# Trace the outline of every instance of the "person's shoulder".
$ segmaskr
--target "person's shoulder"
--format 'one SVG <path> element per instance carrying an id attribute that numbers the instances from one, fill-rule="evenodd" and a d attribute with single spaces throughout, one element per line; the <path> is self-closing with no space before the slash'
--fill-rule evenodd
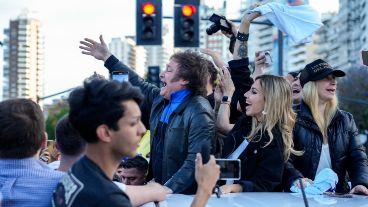
<path id="1" fill-rule="evenodd" d="M 106 179 L 97 175 L 100 173 L 92 173 L 88 176 L 84 173 L 74 173 L 73 168 L 64 176 L 62 178 L 57 185 L 53 197 L 53 203 L 57 206 L 66 206 L 70 205 L 75 206 L 94 204 L 97 203 L 96 207 L 97 206 L 130 206 L 129 197 L 117 186 L 113 182 Z M 126 205 L 123 203 L 127 203 Z"/>
<path id="2" fill-rule="evenodd" d="M 353 115 L 349 112 L 339 109 L 337 109 L 336 114 L 336 115 L 341 117 L 342 118 L 346 118 L 350 120 L 354 119 L 353 118 Z"/>
<path id="3" fill-rule="evenodd" d="M 50 167 L 40 161 L 36 160 L 35 163 L 36 167 L 35 165 L 34 171 L 32 174 L 36 180 L 36 177 L 39 177 L 45 181 L 48 180 L 55 181 L 59 181 L 62 176 L 66 174 L 63 172 L 51 169 Z"/>
<path id="4" fill-rule="evenodd" d="M 212 111 L 212 108 L 208 100 L 204 97 L 200 95 L 195 95 L 197 96 L 192 96 L 190 101 L 188 105 L 188 106 L 197 110 L 203 110 L 208 111 L 206 110 Z"/>
<path id="5" fill-rule="evenodd" d="M 341 125 L 341 123 L 343 127 L 351 127 L 353 122 L 355 122 L 354 119 L 353 115 L 349 112 L 343 110 L 337 109 L 336 114 L 333 121 L 332 122 L 336 125 Z"/>
<path id="6" fill-rule="evenodd" d="M 72 171 L 68 171 L 68 173 L 63 176 L 57 184 L 52 197 L 53 206 L 59 207 L 60 206 L 69 206 L 80 203 L 80 199 L 78 199 L 80 194 L 83 194 L 83 191 L 88 191 L 88 188 L 85 188 L 84 183 L 80 180 L 74 175 L 73 175 Z"/>

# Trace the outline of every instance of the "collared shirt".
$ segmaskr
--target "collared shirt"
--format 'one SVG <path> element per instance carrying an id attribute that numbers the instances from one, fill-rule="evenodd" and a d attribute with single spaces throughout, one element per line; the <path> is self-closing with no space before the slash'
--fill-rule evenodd
<path id="1" fill-rule="evenodd" d="M 61 177 L 65 174 L 64 173 L 50 169 L 47 165 L 33 158 L 27 158 L 25 159 L 0 159 L 0 191 L 2 194 L 2 200 L 1 202 L 2 206 L 9 207 L 15 206 L 20 207 L 50 207 L 51 203 L 52 193 Z"/>

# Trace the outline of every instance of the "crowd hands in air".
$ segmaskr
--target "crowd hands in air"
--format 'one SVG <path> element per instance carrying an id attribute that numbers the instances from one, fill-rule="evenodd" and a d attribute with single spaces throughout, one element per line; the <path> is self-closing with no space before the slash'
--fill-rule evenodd
<path id="1" fill-rule="evenodd" d="M 122 83 L 108 80 L 101 76 L 93 76 L 85 80 L 83 85 L 73 90 L 68 98 L 69 113 L 60 120 L 55 129 L 56 147 L 60 153 L 59 161 L 54 171 L 38 160 L 48 161 L 51 157 L 45 149 L 47 138 L 42 110 L 35 102 L 25 99 L 13 99 L 0 102 L 0 181 L 2 204 L 7 206 L 139 206 L 148 202 L 160 202 L 165 200 L 170 193 L 195 194 L 191 206 L 204 206 L 218 184 L 222 193 L 257 192 L 289 192 L 293 188 L 301 188 L 298 181 L 301 177 L 304 187 L 308 187 L 323 169 L 331 169 L 338 179 L 333 187 L 336 192 L 368 195 L 368 170 L 365 149 L 356 139 L 357 131 L 352 114 L 338 109 L 336 92 L 337 78 L 346 75 L 343 71 L 334 69 L 325 61 L 318 59 L 305 66 L 303 70 L 290 73 L 283 77 L 263 74 L 268 65 L 265 53 L 261 51 L 255 54 L 254 71 L 249 68 L 248 49 L 247 45 L 250 23 L 261 14 L 256 12 L 245 15 L 238 27 L 230 21 L 233 34 L 224 34 L 232 40 L 230 47 L 234 59 L 225 63 L 216 51 L 201 49 L 201 53 L 189 51 L 175 53 L 160 76 L 163 86 L 158 87 L 146 82 L 131 69 L 111 54 L 102 36 L 97 41 L 87 38 L 81 41 L 79 46 L 83 53 L 103 62 L 109 72 L 120 71 L 129 72 L 129 81 Z M 228 182 L 220 180 L 220 166 L 216 164 L 215 158 L 241 159 L 241 174 L 239 180 Z M 149 158 L 136 154 L 140 141 L 148 129 L 150 143 Z M 209 149 L 211 155 L 207 154 L 203 149 Z M 208 156 L 208 163 L 203 161 Z"/>

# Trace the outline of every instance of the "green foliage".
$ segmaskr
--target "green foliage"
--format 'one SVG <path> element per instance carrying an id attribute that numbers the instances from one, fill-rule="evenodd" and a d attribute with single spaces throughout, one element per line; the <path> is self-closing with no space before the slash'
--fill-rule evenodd
<path id="1" fill-rule="evenodd" d="M 46 122 L 46 131 L 48 135 L 48 139 L 51 140 L 55 140 L 55 127 L 59 119 L 69 112 L 69 108 L 66 102 L 61 102 L 57 104 L 51 107 L 50 107 L 48 115 Z"/>
<path id="2" fill-rule="evenodd" d="M 357 127 L 361 130 L 368 129 L 368 80 L 367 82 L 368 74 L 368 67 L 366 66 L 357 65 L 353 67 L 346 71 L 347 75 L 346 77 L 338 79 L 339 80 L 338 87 L 339 105 L 341 109 L 349 112 L 353 114 Z"/>

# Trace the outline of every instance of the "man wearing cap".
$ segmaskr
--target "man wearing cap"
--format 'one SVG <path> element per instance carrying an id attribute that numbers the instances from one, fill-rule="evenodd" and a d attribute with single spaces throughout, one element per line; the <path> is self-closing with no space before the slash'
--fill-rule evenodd
<path id="1" fill-rule="evenodd" d="M 286 166 L 285 173 L 285 177 L 286 187 L 298 186 L 295 181 L 299 178 L 303 178 L 304 184 L 312 181 L 319 172 L 326 168 L 333 170 L 338 175 L 338 181 L 336 187 L 336 192 L 343 193 L 351 193 L 368 195 L 368 171 L 367 158 L 364 147 L 362 146 L 357 138 L 358 132 L 353 117 L 350 113 L 337 109 L 338 102 L 336 94 L 336 88 L 337 86 L 336 77 L 344 77 L 346 73 L 340 70 L 335 70 L 325 61 L 318 59 L 309 64 L 301 71 L 300 78 L 300 82 L 303 89 L 303 99 L 297 112 L 297 117 L 294 132 L 294 149 L 304 151 L 303 156 L 291 156 Z M 349 180 L 351 183 L 351 188 L 348 184 Z M 346 179 L 348 174 L 350 180 Z"/>

